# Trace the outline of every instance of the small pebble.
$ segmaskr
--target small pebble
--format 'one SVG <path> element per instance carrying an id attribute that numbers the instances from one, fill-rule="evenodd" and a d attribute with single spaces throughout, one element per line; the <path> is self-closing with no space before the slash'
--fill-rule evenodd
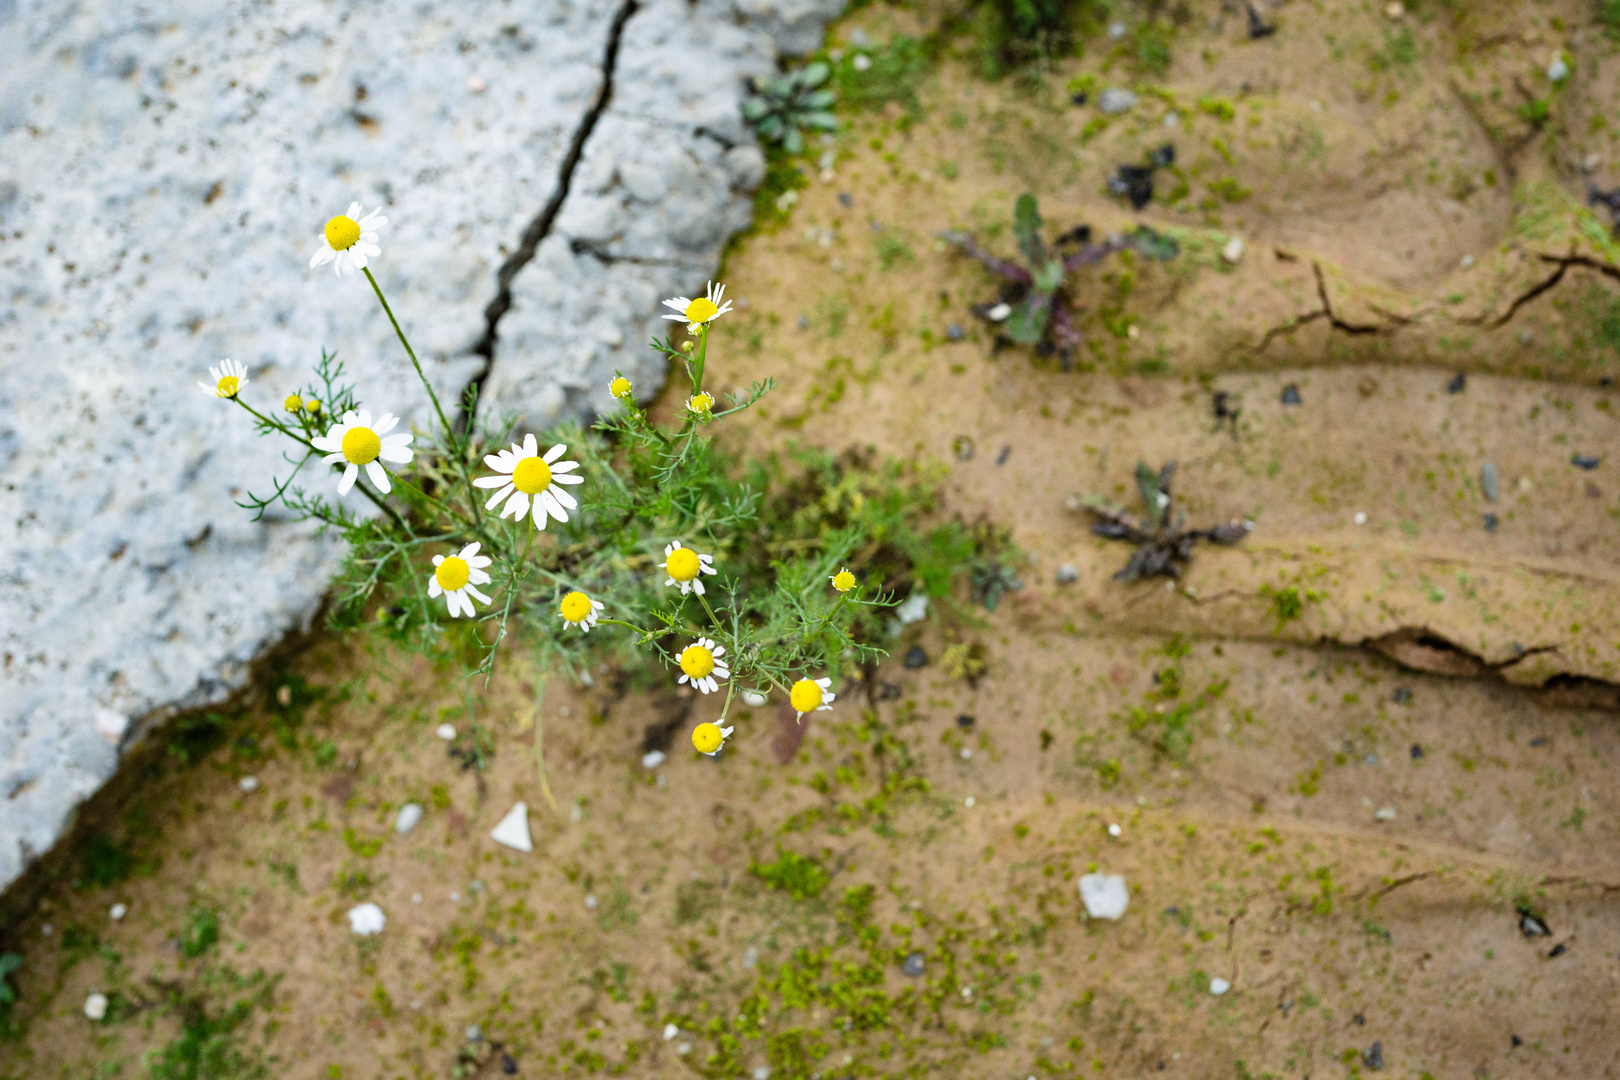
<path id="1" fill-rule="evenodd" d="M 1497 530 L 1499 523 L 1498 515 L 1494 513 L 1487 513 L 1483 515 L 1483 526 L 1487 532 L 1493 533 Z"/>
<path id="2" fill-rule="evenodd" d="M 1602 458 L 1598 456 L 1592 456 L 1576 454 L 1571 457 L 1571 464 L 1578 468 L 1588 471 L 1596 469 L 1601 463 Z"/>
<path id="3" fill-rule="evenodd" d="M 1424 751 L 1421 745 L 1413 743 L 1410 748 L 1410 758 L 1413 760 L 1421 760 L 1424 756 Z"/>
<path id="4" fill-rule="evenodd" d="M 1122 876 L 1088 872 L 1079 879 L 1078 888 L 1088 915 L 1092 918 L 1117 920 L 1125 914 L 1129 901 L 1129 891 Z"/>
<path id="5" fill-rule="evenodd" d="M 1548 954 L 1548 958 L 1555 958 L 1565 954 L 1568 950 L 1567 944 L 1563 943 L 1559 943 L 1552 948 Z"/>
<path id="6" fill-rule="evenodd" d="M 1396 808 L 1389 806 L 1384 806 L 1375 811 L 1374 816 L 1375 820 L 1380 821 L 1394 821 L 1397 815 Z"/>
<path id="7" fill-rule="evenodd" d="M 1302 404 L 1302 398 L 1297 384 L 1288 384 L 1283 389 L 1281 395 L 1281 403 L 1286 406 L 1298 406 Z"/>
<path id="8" fill-rule="evenodd" d="M 283 685 L 276 690 L 276 701 L 283 707 L 290 706 L 292 699 L 292 687 L 289 685 Z"/>
<path id="9" fill-rule="evenodd" d="M 665 752 L 658 750 L 653 750 L 644 754 L 640 760 L 645 770 L 655 770 L 667 760 L 667 756 Z"/>
<path id="10" fill-rule="evenodd" d="M 1009 458 L 1011 449 L 1010 445 L 1004 445 L 999 452 L 995 462 L 996 466 L 1003 466 Z"/>
<path id="11" fill-rule="evenodd" d="M 1354 516 L 1353 520 L 1356 525 L 1365 525 L 1368 519 L 1366 513 L 1358 511 Z"/>
<path id="12" fill-rule="evenodd" d="M 114 903 L 109 910 L 109 915 L 112 920 L 116 921 L 120 921 L 124 918 L 128 911 L 127 905 L 123 903 Z"/>
<path id="13" fill-rule="evenodd" d="M 469 885 L 469 892 L 476 894 L 483 892 L 485 887 L 483 882 L 480 880 L 474 880 Z"/>
<path id="14" fill-rule="evenodd" d="M 1116 838 L 1120 836 L 1122 832 L 1122 829 L 1120 825 L 1116 823 L 1110 823 L 1107 828 L 1107 831 L 1110 836 Z"/>
<path id="15" fill-rule="evenodd" d="M 807 314 L 801 314 L 797 320 L 797 325 L 798 329 L 803 330 L 808 329 L 810 322 L 809 318 Z"/>
<path id="16" fill-rule="evenodd" d="M 756 966 L 758 961 L 758 953 L 757 948 L 753 946 L 749 946 L 745 951 L 742 963 L 745 968 L 752 968 Z"/>
<path id="17" fill-rule="evenodd" d="M 1117 21 L 1109 25 L 1107 32 L 1109 38 L 1116 41 L 1121 40 L 1125 37 L 1128 31 L 1126 26 L 1123 22 Z"/>
<path id="18" fill-rule="evenodd" d="M 1005 302 L 1001 302 L 988 309 L 985 313 L 985 317 L 991 321 L 997 322 L 1001 322 L 1007 319 L 1013 311 L 1011 305 Z"/>
<path id="19" fill-rule="evenodd" d="M 847 208 L 853 206 L 853 199 L 851 193 L 845 191 L 838 193 L 837 198 L 840 204 Z"/>
<path id="20" fill-rule="evenodd" d="M 772 1071 L 767 1066 L 760 1066 L 753 1069 L 752 1074 L 753 1080 L 769 1080 Z"/>
<path id="21" fill-rule="evenodd" d="M 976 803 L 975 797 L 969 796 L 964 799 L 964 806 L 967 808 L 973 808 Z"/>
<path id="22" fill-rule="evenodd" d="M 902 965 L 902 972 L 907 976 L 915 978 L 923 975 L 926 967 L 925 955 L 920 951 L 913 951 L 906 956 Z"/>
<path id="23" fill-rule="evenodd" d="M 1406 687 L 1398 687 L 1392 692 L 1391 699 L 1394 703 L 1401 704 L 1407 704 L 1411 702 L 1413 694 L 1410 688 Z"/>
<path id="24" fill-rule="evenodd" d="M 1063 564 L 1057 569 L 1055 579 L 1057 584 L 1062 585 L 1072 584 L 1078 580 L 1079 576 L 1077 568 L 1072 564 Z"/>
<path id="25" fill-rule="evenodd" d="M 44 923 L 41 928 L 41 932 L 43 936 L 51 936 L 53 932 L 53 926 L 49 923 Z"/>
<path id="26" fill-rule="evenodd" d="M 1138 98 L 1136 94 L 1123 88 L 1111 87 L 1103 91 L 1098 97 L 1098 109 L 1106 115 L 1118 115 L 1129 111 L 1137 104 Z"/>
<path id="27" fill-rule="evenodd" d="M 1374 753 L 1369 753 L 1364 758 L 1364 763 L 1368 765 L 1377 765 L 1379 760 L 1378 755 Z"/>
<path id="28" fill-rule="evenodd" d="M 1448 381 L 1446 389 L 1448 393 L 1455 394 L 1463 392 L 1466 388 L 1466 373 L 1460 372 Z"/>
<path id="29" fill-rule="evenodd" d="M 518 1064 L 515 1058 L 508 1053 L 503 1053 L 501 1057 L 501 1068 L 504 1075 L 515 1075 L 518 1071 Z"/>
<path id="30" fill-rule="evenodd" d="M 100 1021 L 104 1019 L 108 1010 L 109 1000 L 106 995 L 98 992 L 92 992 L 86 999 L 83 1007 L 84 1015 L 92 1021 Z"/>
<path id="31" fill-rule="evenodd" d="M 1392 0 L 1385 6 L 1385 12 L 1387 17 L 1393 19 L 1398 19 L 1405 15 L 1404 5 L 1398 0 Z"/>
<path id="32" fill-rule="evenodd" d="M 597 908 L 598 904 L 597 898 L 593 895 L 587 895 L 584 900 L 585 906 L 590 910 L 594 910 Z"/>
<path id="33" fill-rule="evenodd" d="M 972 759 L 973 751 L 969 748 L 963 747 L 960 753 L 960 756 L 964 761 Z M 971 800 L 969 804 L 971 806 Z"/>
<path id="34" fill-rule="evenodd" d="M 449 895 L 450 903 L 457 904 L 461 901 L 461 894 L 457 891 L 452 891 Z"/>
<path id="35" fill-rule="evenodd" d="M 483 1035 L 481 1028 L 477 1025 L 471 1025 L 466 1028 L 464 1033 L 466 1041 L 470 1043 L 476 1043 L 482 1041 Z"/>
<path id="36" fill-rule="evenodd" d="M 347 914 L 352 932 L 360 936 L 369 936 L 381 933 L 386 926 L 386 917 L 376 903 L 365 903 L 350 909 Z"/>
<path id="37" fill-rule="evenodd" d="M 1369 1049 L 1362 1054 L 1363 1063 L 1370 1071 L 1381 1071 L 1384 1067 L 1383 1049 L 1381 1041 L 1375 1041 Z"/>
<path id="38" fill-rule="evenodd" d="M 453 741 L 457 735 L 456 727 L 448 723 L 443 723 L 436 728 L 436 735 L 442 740 L 447 741 Z"/>
<path id="39" fill-rule="evenodd" d="M 964 729 L 971 728 L 975 723 L 975 717 L 968 714 L 960 714 L 956 719 L 956 723 L 958 727 Z"/>
<path id="40" fill-rule="evenodd" d="M 857 53 L 852 60 L 852 66 L 855 71 L 863 73 L 869 70 L 872 66 L 872 62 L 871 57 L 863 53 Z"/>
<path id="41" fill-rule="evenodd" d="M 1471 269 L 1475 262 L 1475 257 L 1471 254 L 1465 254 L 1460 261 L 1460 266 L 1464 269 Z"/>
<path id="42" fill-rule="evenodd" d="M 677 1046 L 676 1051 L 680 1055 L 686 1055 L 690 1053 L 692 1049 L 692 1045 L 686 1041 Z"/>
<path id="43" fill-rule="evenodd" d="M 663 1037 L 665 1041 L 672 1041 L 679 1035 L 679 1026 L 673 1023 L 666 1023 L 663 1032 Z"/>
<path id="44" fill-rule="evenodd" d="M 1553 58 L 1546 70 L 1548 80 L 1556 84 L 1562 82 L 1569 77 L 1569 66 L 1561 54 Z"/>
<path id="45" fill-rule="evenodd" d="M 1233 236 L 1227 242 L 1221 252 L 1221 256 L 1225 262 L 1235 265 L 1241 260 L 1245 250 L 1245 244 L 1241 237 Z"/>
<path id="46" fill-rule="evenodd" d="M 411 895 L 411 902 L 414 904 L 421 904 L 423 901 L 423 894 L 418 892 Z"/>
<path id="47" fill-rule="evenodd" d="M 963 987 L 961 990 L 961 996 L 965 999 L 971 999 L 973 992 L 972 987 Z"/>
<path id="48" fill-rule="evenodd" d="M 1488 501 L 1494 502 L 1498 501 L 1500 486 L 1500 478 L 1498 469 L 1493 463 L 1487 462 L 1481 466 L 1481 489 L 1484 496 Z"/>
<path id="49" fill-rule="evenodd" d="M 908 669 L 919 669 L 924 667 L 929 663 L 929 659 L 923 648 L 919 645 L 913 645 L 907 652 L 903 659 L 903 666 Z"/>
<path id="50" fill-rule="evenodd" d="M 1211 979 L 1209 990 L 1212 995 L 1219 996 L 1225 994 L 1231 988 L 1231 984 L 1227 979 L 1216 977 Z"/>
<path id="51" fill-rule="evenodd" d="M 424 815 L 424 809 L 420 804 L 412 802 L 400 806 L 394 825 L 397 834 L 404 835 L 412 831 L 420 822 Z"/>
<path id="52" fill-rule="evenodd" d="M 755 691 L 745 691 L 743 695 L 745 703 L 751 707 L 757 708 L 763 706 L 767 703 L 768 699 L 766 694 Z"/>
<path id="53" fill-rule="evenodd" d="M 949 341 L 954 342 L 959 342 L 963 340 L 965 336 L 964 328 L 959 323 L 949 323 L 946 329 L 946 336 Z"/>
<path id="54" fill-rule="evenodd" d="M 256 776 L 249 775 L 240 778 L 237 785 L 243 793 L 251 793 L 259 788 L 260 782 Z"/>
<path id="55" fill-rule="evenodd" d="M 466 81 L 466 86 L 468 91 L 473 94 L 482 94 L 487 88 L 486 81 L 476 75 L 470 75 Z"/>

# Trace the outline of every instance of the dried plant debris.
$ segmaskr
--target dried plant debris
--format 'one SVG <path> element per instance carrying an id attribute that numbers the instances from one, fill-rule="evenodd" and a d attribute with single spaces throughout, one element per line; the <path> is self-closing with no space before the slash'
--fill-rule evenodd
<path id="1" fill-rule="evenodd" d="M 1183 567 L 1190 562 L 1194 545 L 1201 540 L 1231 546 L 1246 537 L 1253 527 L 1253 522 L 1235 520 L 1226 524 L 1203 529 L 1189 530 L 1185 528 L 1185 513 L 1174 510 L 1170 484 L 1178 464 L 1173 460 L 1157 472 L 1142 462 L 1137 463 L 1135 477 L 1147 513 L 1140 519 L 1098 497 L 1089 497 L 1081 504 L 1099 519 L 1091 527 L 1094 534 L 1108 538 L 1126 540 L 1138 546 L 1124 568 L 1114 575 L 1115 580 L 1126 582 L 1159 576 L 1179 579 Z"/>
<path id="2" fill-rule="evenodd" d="M 1175 240 L 1145 226 L 1094 244 L 1088 225 L 1069 230 L 1049 246 L 1043 236 L 1044 225 L 1034 195 L 1025 192 L 1015 203 L 1014 231 L 1024 263 L 998 257 L 981 248 L 970 234 L 949 230 L 938 235 L 971 257 L 1004 282 L 998 302 L 974 306 L 975 314 L 1002 327 L 996 343 L 1034 346 L 1044 356 L 1056 351 L 1067 371 L 1074 352 L 1085 341 L 1074 320 L 1078 310 L 1066 287 L 1070 275 L 1128 248 L 1147 258 L 1163 261 L 1175 257 L 1179 250 Z M 1057 249 L 1079 245 L 1071 254 Z"/>

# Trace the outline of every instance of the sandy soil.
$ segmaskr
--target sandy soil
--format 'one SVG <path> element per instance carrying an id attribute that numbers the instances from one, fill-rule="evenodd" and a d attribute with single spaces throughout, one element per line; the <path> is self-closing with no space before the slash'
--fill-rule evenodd
<path id="1" fill-rule="evenodd" d="M 886 664 L 798 735 L 771 705 L 747 712 L 719 762 L 687 752 L 688 697 L 549 681 L 542 706 L 555 814 L 534 778 L 535 672 L 508 668 L 477 706 L 497 739 L 488 771 L 465 769 L 433 728 L 466 720 L 460 676 L 353 641 L 324 641 L 265 672 L 263 696 L 200 766 L 162 760 L 92 812 L 137 863 L 121 882 L 57 889 L 4 935 L 24 955 L 15 1038 L 0 1043 L 0 1076 L 496 1076 L 976 1076 L 1342 1077 L 1591 1077 L 1620 1075 L 1617 809 L 1619 617 L 1611 372 L 1620 344 L 1607 228 L 1578 205 L 1619 164 L 1608 120 L 1620 58 L 1584 3 L 1413 4 L 1396 20 L 1379 5 L 1296 1 L 1269 8 L 1279 32 L 1254 42 L 1219 4 L 1189 4 L 1163 77 L 1139 79 L 1140 105 L 1108 124 L 1069 103 L 1067 80 L 1088 71 L 1105 87 L 1135 78 L 1098 43 L 1035 86 L 970 78 L 967 57 L 949 55 L 922 88 L 922 115 L 857 114 L 783 225 L 744 240 L 726 269 L 739 303 L 711 364 L 721 379 L 781 381 L 738 440 L 750 452 L 799 440 L 943 465 L 944 513 L 1005 525 L 1030 561 L 1000 608 L 932 618 L 893 643 L 895 658 L 919 644 L 929 665 Z M 998 349 L 970 306 L 997 296 L 986 273 L 933 240 L 939 229 L 969 227 L 1009 254 L 1012 199 L 1036 190 L 1052 234 L 1084 221 L 1102 232 L 1145 221 L 1178 237 L 1183 255 L 1166 265 L 1106 263 L 1076 287 L 1089 345 L 1071 373 L 1025 349 Z M 1136 461 L 1179 461 L 1178 496 L 1195 524 L 1250 518 L 1256 531 L 1233 549 L 1200 548 L 1184 582 L 1115 583 L 1130 547 L 1093 537 L 1072 496 L 1093 493 L 1128 504 Z M 1105 193 L 1105 175 L 1168 139 L 1181 169 L 1139 215 Z M 1092 869 L 1126 876 L 1132 902 L 1119 923 L 1086 919 L 1075 879 Z M 928 31 L 940 14 L 870 7 L 846 19 L 839 35 Z M 487 833 L 516 799 L 533 808 L 534 854 L 497 847 Z M 369 899 L 390 921 L 377 939 L 351 935 L 344 912 Z M 946 672 L 947 648 L 981 645 L 988 668 L 971 682 Z M 202 1066 L 163 1074 L 162 1055 L 189 1023 Z M 393 814 L 408 800 L 429 808 L 414 833 L 394 835 Z M 111 1018 L 93 1026 L 81 1012 L 90 991 L 112 994 Z M 202 909 L 219 911 L 218 944 L 193 948 Z M 1543 71 L 1562 46 L 1574 75 L 1554 92 Z M 1480 492 L 1486 461 L 1502 478 L 1497 502 Z M 1234 424 L 1213 415 L 1215 392 L 1240 409 Z M 1236 266 L 1217 254 L 1234 234 L 1246 241 Z M 1551 100 L 1544 124 L 1524 104 Z"/>

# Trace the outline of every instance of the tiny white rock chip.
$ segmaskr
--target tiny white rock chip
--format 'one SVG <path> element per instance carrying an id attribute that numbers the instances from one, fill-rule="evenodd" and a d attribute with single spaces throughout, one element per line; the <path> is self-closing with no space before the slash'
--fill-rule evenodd
<path id="1" fill-rule="evenodd" d="M 1212 995 L 1219 996 L 1225 994 L 1231 987 L 1231 983 L 1227 980 L 1219 977 L 1211 978 L 1209 990 Z"/>
<path id="2" fill-rule="evenodd" d="M 1122 834 L 1122 829 L 1120 825 L 1116 823 L 1110 823 L 1107 828 L 1108 834 L 1112 837 L 1118 837 Z"/>
<path id="3" fill-rule="evenodd" d="M 1230 264 L 1237 264 L 1241 259 L 1245 250 L 1245 244 L 1240 236 L 1232 236 L 1223 247 L 1221 254 L 1223 260 Z"/>
<path id="4" fill-rule="evenodd" d="M 771 1074 L 771 1070 L 765 1066 L 758 1066 L 752 1072 L 753 1080 L 768 1080 Z"/>
<path id="5" fill-rule="evenodd" d="M 755 691 L 745 691 L 743 695 L 745 703 L 751 707 L 762 707 L 767 703 L 768 699 L 766 695 Z"/>
<path id="6" fill-rule="evenodd" d="M 1118 875 L 1107 875 L 1100 873 L 1088 873 L 1079 879 L 1078 887 L 1089 917 L 1117 920 L 1125 914 L 1129 900 L 1129 892 L 1123 877 Z"/>
<path id="7" fill-rule="evenodd" d="M 684 1056 L 690 1053 L 692 1048 L 691 1044 L 687 1042 L 680 1043 L 676 1049 L 677 1053 Z"/>
<path id="8" fill-rule="evenodd" d="M 666 1023 L 663 1032 L 663 1037 L 665 1041 L 671 1041 L 677 1037 L 680 1029 L 675 1023 Z"/>
<path id="9" fill-rule="evenodd" d="M 527 853 L 533 851 L 527 817 L 528 813 L 526 804 L 518 801 L 491 832 L 491 838 L 503 845 Z"/>
<path id="10" fill-rule="evenodd" d="M 424 815 L 424 809 L 420 804 L 412 802 L 403 805 L 398 811 L 394 825 L 396 832 L 401 835 L 407 834 L 419 824 Z"/>
<path id="11" fill-rule="evenodd" d="M 350 909 L 347 914 L 353 932 L 363 937 L 381 933 L 386 924 L 386 917 L 377 904 L 368 902 Z"/>
<path id="12" fill-rule="evenodd" d="M 1391 821 L 1395 820 L 1397 813 L 1395 808 L 1391 806 L 1384 806 L 1375 811 L 1374 816 L 1375 820 L 1380 821 Z"/>
<path id="13" fill-rule="evenodd" d="M 1555 84 L 1560 83 L 1569 77 L 1570 69 L 1562 54 L 1554 56 L 1546 71 L 1549 81 Z"/>
<path id="14" fill-rule="evenodd" d="M 657 768 L 667 760 L 667 756 L 663 751 L 655 750 L 644 754 L 641 761 L 645 770 L 652 770 Z"/>
<path id="15" fill-rule="evenodd" d="M 1354 516 L 1353 520 L 1356 525 L 1365 525 L 1368 519 L 1366 512 L 1357 512 Z"/>
<path id="16" fill-rule="evenodd" d="M 116 921 L 120 921 L 124 918 L 128 911 L 127 905 L 123 903 L 114 903 L 109 910 L 109 915 L 112 920 Z"/>
<path id="17" fill-rule="evenodd" d="M 857 53 L 852 60 L 852 66 L 855 71 L 864 73 L 872 67 L 872 62 L 871 57 L 863 53 Z"/>
<path id="18" fill-rule="evenodd" d="M 1098 98 L 1098 109 L 1106 115 L 1117 115 L 1127 112 L 1137 104 L 1138 97 L 1134 92 L 1121 88 L 1114 87 L 1105 89 Z"/>
<path id="19" fill-rule="evenodd" d="M 585 906 L 590 910 L 594 910 L 597 908 L 598 904 L 597 898 L 593 895 L 587 895 L 584 900 Z"/>
<path id="20" fill-rule="evenodd" d="M 128 727 L 129 721 L 127 716 L 114 710 L 98 707 L 93 714 L 93 725 L 95 732 L 108 742 L 116 745 L 120 742 Z"/>
<path id="21" fill-rule="evenodd" d="M 260 781 L 256 776 L 248 775 L 240 778 L 238 782 L 239 789 L 244 793 L 251 793 L 257 790 L 260 786 Z"/>
<path id="22" fill-rule="evenodd" d="M 457 732 L 455 727 L 447 722 L 437 726 L 436 733 L 439 738 L 445 741 L 452 741 L 456 738 Z"/>
<path id="23" fill-rule="evenodd" d="M 753 968 L 757 966 L 758 958 L 758 952 L 756 946 L 749 946 L 745 951 L 742 963 L 745 968 Z"/>
<path id="24" fill-rule="evenodd" d="M 921 621 L 927 617 L 929 605 L 929 598 L 926 592 L 915 592 L 895 609 L 896 618 L 903 624 L 909 625 Z"/>
<path id="25" fill-rule="evenodd" d="M 83 1007 L 84 1015 L 92 1021 L 100 1021 L 104 1019 L 108 1010 L 109 1000 L 106 995 L 98 992 L 92 992 L 86 999 Z"/>
<path id="26" fill-rule="evenodd" d="M 995 322 L 1000 322 L 1006 320 L 1012 312 L 1012 307 L 1008 303 L 1002 302 L 992 307 L 985 313 L 987 318 Z"/>

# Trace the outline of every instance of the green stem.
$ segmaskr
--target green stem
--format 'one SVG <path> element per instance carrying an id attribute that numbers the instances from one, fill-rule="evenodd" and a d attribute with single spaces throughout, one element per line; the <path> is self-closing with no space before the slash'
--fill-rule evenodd
<path id="1" fill-rule="evenodd" d="M 841 593 L 837 604 L 829 611 L 815 631 L 806 635 L 801 642 L 808 642 L 821 635 L 848 599 L 848 594 Z"/>

